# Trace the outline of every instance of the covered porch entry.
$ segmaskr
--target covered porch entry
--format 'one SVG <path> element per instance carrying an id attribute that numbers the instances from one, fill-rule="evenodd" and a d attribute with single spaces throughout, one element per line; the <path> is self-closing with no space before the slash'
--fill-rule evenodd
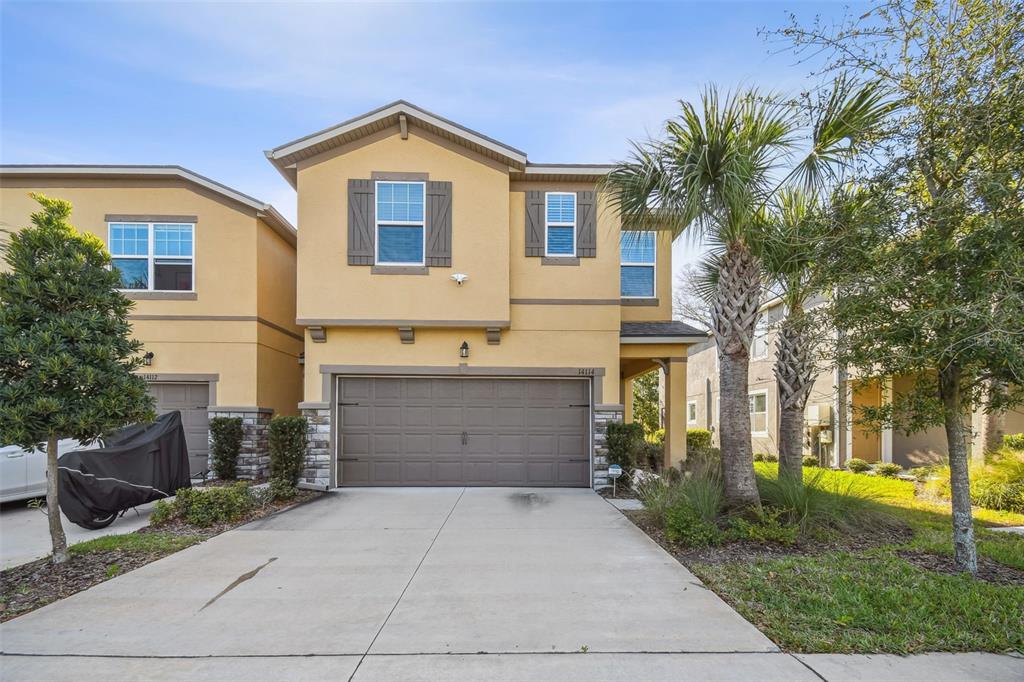
<path id="1" fill-rule="evenodd" d="M 627 423 L 633 422 L 634 379 L 654 370 L 659 371 L 663 397 L 660 422 L 665 430 L 664 467 L 676 466 L 686 459 L 687 404 L 687 357 L 689 346 L 706 340 L 706 335 L 699 330 L 682 322 L 622 322 L 620 338 L 620 400 L 624 408 L 623 420 Z"/>

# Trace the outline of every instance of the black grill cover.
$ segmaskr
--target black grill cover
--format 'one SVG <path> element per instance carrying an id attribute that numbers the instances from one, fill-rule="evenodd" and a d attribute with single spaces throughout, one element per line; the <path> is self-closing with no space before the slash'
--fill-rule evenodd
<path id="1" fill-rule="evenodd" d="M 159 416 L 153 424 L 128 426 L 104 440 L 104 448 L 69 452 L 59 458 L 59 505 L 69 519 L 79 525 L 89 524 L 94 520 L 149 502 L 174 495 L 178 489 L 190 487 L 190 467 L 180 412 L 176 411 Z"/>

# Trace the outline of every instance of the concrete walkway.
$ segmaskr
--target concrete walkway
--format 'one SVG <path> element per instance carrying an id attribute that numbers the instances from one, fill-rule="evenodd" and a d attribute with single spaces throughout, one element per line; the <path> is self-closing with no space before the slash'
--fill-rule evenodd
<path id="1" fill-rule="evenodd" d="M 831 658 L 795 657 L 782 652 L 600 497 L 587 490 L 493 489 L 346 490 L 216 538 L 0 626 L 3 679 L 345 679 L 363 680 L 460 679 L 676 680 L 697 679 L 822 680 L 811 668 L 831 666 L 833 679 L 869 679 Z M 1021 659 L 982 656 L 963 660 L 959 679 L 1011 679 L 1024 675 Z M 903 680 L 914 678 L 900 668 L 910 659 L 871 658 L 871 680 L 886 676 L 888 667 Z M 951 679 L 929 673 L 929 682 Z M 945 662 L 940 673 L 958 669 Z"/>
<path id="2" fill-rule="evenodd" d="M 5 503 L 0 511 L 0 560 L 4 569 L 23 564 L 50 555 L 51 545 L 45 509 L 30 508 L 27 501 Z M 69 546 L 101 536 L 129 533 L 148 525 L 148 518 L 156 503 L 150 503 L 128 511 L 106 528 L 97 530 L 87 530 L 75 524 L 62 514 L 62 520 L 67 542 Z"/>

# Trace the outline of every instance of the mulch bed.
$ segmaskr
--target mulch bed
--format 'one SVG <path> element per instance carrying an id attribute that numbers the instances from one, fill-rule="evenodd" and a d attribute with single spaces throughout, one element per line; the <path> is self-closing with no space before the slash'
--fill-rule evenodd
<path id="1" fill-rule="evenodd" d="M 619 499 L 638 499 L 637 494 L 629 487 L 623 484 L 618 484 L 614 496 L 613 493 L 613 488 L 609 487 L 600 489 L 596 492 L 602 497 L 608 499 L 614 498 Z"/>
<path id="2" fill-rule="evenodd" d="M 976 578 L 987 582 L 1003 584 L 1024 585 L 1024 571 L 999 563 L 985 557 L 978 556 L 978 570 Z M 953 556 L 916 551 L 898 551 L 900 557 L 920 568 L 950 575 L 957 575 L 962 574 L 955 567 Z"/>
<path id="3" fill-rule="evenodd" d="M 58 565 L 51 564 L 49 557 L 11 568 L 0 572 L 0 623 L 79 592 L 169 555 L 177 550 L 148 552 L 136 550 L 112 550 L 72 554 L 65 563 Z M 155 533 L 199 538 L 201 542 L 228 530 L 271 515 L 309 501 L 324 493 L 300 489 L 294 499 L 270 503 L 249 513 L 239 521 L 201 528 L 176 520 L 156 528 L 149 526 L 139 529 L 135 533 Z M 113 574 L 111 567 L 117 565 L 117 570 Z"/>
<path id="4" fill-rule="evenodd" d="M 834 551 L 858 551 L 889 544 L 904 544 L 912 538 L 912 530 L 904 527 L 878 528 L 870 532 L 861 531 L 855 534 L 838 535 L 829 539 L 815 539 L 791 545 L 751 542 L 731 542 L 716 546 L 695 548 L 687 547 L 668 540 L 663 529 L 651 522 L 646 511 L 623 511 L 622 513 L 676 559 L 685 565 L 697 563 L 716 564 L 736 562 L 750 562 L 762 559 L 770 559 L 796 555 L 808 556 Z"/>

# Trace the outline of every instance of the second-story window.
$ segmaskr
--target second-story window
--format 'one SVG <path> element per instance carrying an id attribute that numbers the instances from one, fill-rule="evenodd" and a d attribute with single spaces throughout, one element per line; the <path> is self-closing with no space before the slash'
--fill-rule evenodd
<path id="1" fill-rule="evenodd" d="M 763 320 L 759 320 L 755 328 L 754 336 L 752 340 L 750 353 L 751 359 L 762 359 L 767 358 L 769 349 L 768 326 Z"/>
<path id="2" fill-rule="evenodd" d="M 403 182 L 377 181 L 376 186 L 376 243 L 377 247 L 376 262 L 383 265 L 405 265 L 424 266 L 425 236 L 424 207 L 425 182 Z"/>
<path id="3" fill-rule="evenodd" d="M 655 233 L 650 231 L 623 231 L 620 238 L 621 263 L 620 270 L 620 295 L 625 298 L 654 298 L 655 292 L 656 247 Z"/>
<path id="4" fill-rule="evenodd" d="M 553 257 L 576 257 L 576 194 L 567 192 L 547 192 L 546 197 L 546 256 Z"/>
<path id="5" fill-rule="evenodd" d="M 110 223 L 108 227 L 109 247 L 114 266 L 121 274 L 122 288 L 126 290 L 157 291 L 194 291 L 194 254 L 193 249 L 194 225 L 187 223 Z"/>

